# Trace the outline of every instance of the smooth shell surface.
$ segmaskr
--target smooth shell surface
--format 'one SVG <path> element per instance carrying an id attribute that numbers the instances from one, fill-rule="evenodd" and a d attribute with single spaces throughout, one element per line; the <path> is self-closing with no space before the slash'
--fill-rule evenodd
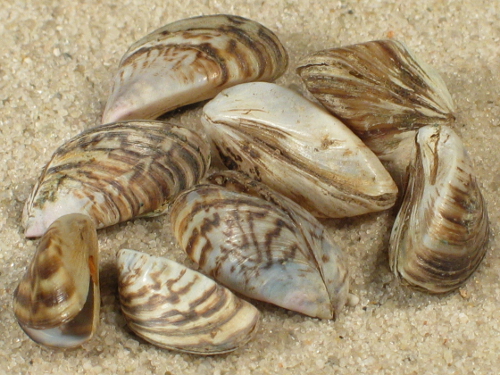
<path id="1" fill-rule="evenodd" d="M 345 303 L 348 295 L 349 283 L 345 260 L 340 250 L 328 237 L 322 225 L 303 208 L 260 183 L 252 180 L 240 173 L 228 171 L 214 174 L 209 177 L 210 184 L 202 184 L 180 195 L 172 205 L 171 220 L 173 231 L 180 245 L 204 272 L 228 287 L 249 297 L 267 302 L 314 317 L 330 319 L 338 315 Z"/>
<path id="2" fill-rule="evenodd" d="M 489 231 L 489 226 L 486 206 L 472 169 L 470 160 L 458 135 L 447 126 L 427 126 L 419 130 L 416 139 L 417 152 L 410 169 L 409 181 L 401 209 L 396 219 L 390 242 L 390 266 L 395 274 L 413 287 L 433 293 L 444 293 L 460 287 L 479 265 L 485 254 Z"/>
<path id="3" fill-rule="evenodd" d="M 14 312 L 20 326 L 34 341 L 47 346 L 67 348 L 79 346 L 91 338 L 96 329 L 99 319 L 99 308 L 100 304 L 98 263 L 99 259 L 96 229 L 91 219 L 85 215 L 71 214 L 60 218 L 53 223 L 41 239 L 33 259 L 14 294 Z"/>
<path id="4" fill-rule="evenodd" d="M 199 354 L 220 354 L 232 351 L 247 343 L 256 333 L 260 314 L 256 308 L 247 302 L 237 297 L 227 289 L 207 277 L 180 264 L 164 258 L 153 257 L 136 251 L 123 249 L 119 251 L 117 259 L 119 271 L 119 291 L 122 310 L 132 331 L 149 342 L 164 348 Z"/>
<path id="5" fill-rule="evenodd" d="M 270 83 L 257 82 L 242 84 L 225 90 L 204 106 L 202 121 L 227 167 L 240 170 L 271 187 L 298 203 L 316 216 L 337 218 L 358 215 L 390 208 L 396 200 L 397 188 L 391 177 L 371 150 L 363 144 L 359 138 L 341 122 L 322 108 L 289 89 Z"/>
<path id="6" fill-rule="evenodd" d="M 416 131 L 423 126 L 435 124 L 451 124 L 454 120 L 454 107 L 452 99 L 443 80 L 435 70 L 420 60 L 400 42 L 393 40 L 380 40 L 316 52 L 302 61 L 297 71 L 309 91 L 330 111 L 354 131 L 381 159 L 394 163 L 396 171 L 403 174 L 412 157 L 413 141 Z"/>
<path id="7" fill-rule="evenodd" d="M 288 64 L 288 56 L 281 43 L 273 32 L 256 22 L 238 16 L 224 15 L 212 15 L 185 19 L 167 25 L 153 32 L 132 45 L 121 60 L 103 116 L 103 123 L 129 119 L 152 119 L 178 107 L 212 98 L 223 89 L 239 83 L 251 81 L 273 81 L 283 74 Z"/>
<path id="8" fill-rule="evenodd" d="M 26 203 L 23 214 L 23 221 L 26 237 L 41 236 L 52 222 L 60 216 L 71 213 L 84 213 L 92 217 L 98 229 L 140 216 L 161 214 L 167 209 L 170 202 L 180 191 L 194 185 L 205 175 L 210 163 L 210 145 L 202 138 L 190 130 L 167 123 L 156 121 L 131 121 L 104 125 L 90 129 L 73 138 L 58 148 L 44 169 L 31 195 Z"/>

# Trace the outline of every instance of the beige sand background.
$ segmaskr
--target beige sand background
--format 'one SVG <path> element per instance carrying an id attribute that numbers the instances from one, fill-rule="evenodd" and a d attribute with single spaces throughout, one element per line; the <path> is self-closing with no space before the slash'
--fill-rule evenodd
<path id="1" fill-rule="evenodd" d="M 247 4 L 240 0 L 197 1 L 1 0 L 0 11 L 0 373 L 15 374 L 215 374 L 491 374 L 500 372 L 500 289 L 498 285 L 499 256 L 497 240 L 500 209 L 499 187 L 500 95 L 500 2 L 493 0 L 441 1 L 437 0 L 403 1 L 362 0 L 324 1 L 263 0 Z M 185 256 L 175 245 L 165 217 L 131 222 L 100 231 L 102 294 L 101 323 L 94 338 L 80 349 L 71 351 L 48 350 L 35 344 L 18 327 L 11 309 L 12 294 L 36 247 L 37 241 L 25 240 L 20 223 L 22 207 L 42 167 L 60 144 L 83 130 L 98 124 L 118 62 L 129 45 L 149 32 L 167 23 L 190 16 L 229 12 L 257 20 L 277 33 L 291 55 L 290 68 L 279 84 L 300 84 L 293 71 L 298 59 L 316 50 L 389 37 L 404 41 L 415 53 L 441 73 L 451 92 L 461 117 L 455 128 L 461 135 L 473 161 L 489 207 L 492 235 L 486 259 L 461 291 L 440 298 L 401 288 L 390 273 L 387 260 L 388 235 L 395 215 L 394 211 L 351 219 L 324 221 L 348 256 L 352 277 L 352 291 L 360 297 L 358 306 L 346 308 L 336 321 L 321 321 L 260 303 L 262 321 L 254 341 L 234 353 L 217 357 L 203 357 L 172 352 L 154 347 L 135 337 L 127 328 L 120 312 L 116 292 L 115 252 L 125 246 L 185 262 Z"/>

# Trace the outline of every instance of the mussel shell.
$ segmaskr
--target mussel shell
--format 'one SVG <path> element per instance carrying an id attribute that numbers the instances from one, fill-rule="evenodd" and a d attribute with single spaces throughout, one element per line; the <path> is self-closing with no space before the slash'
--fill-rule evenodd
<path id="1" fill-rule="evenodd" d="M 193 261 L 197 263 L 204 272 L 228 287 L 248 297 L 264 301 L 311 316 L 330 319 L 339 314 L 347 299 L 349 286 L 348 273 L 343 255 L 340 250 L 331 240 L 320 223 L 303 208 L 265 186 L 237 172 L 228 171 L 214 174 L 209 177 L 210 184 L 201 184 L 183 193 L 174 201 L 171 211 L 172 228 L 179 243 Z"/>
<path id="2" fill-rule="evenodd" d="M 396 202 L 397 188 L 392 178 L 372 151 L 345 125 L 322 108 L 289 89 L 270 83 L 256 82 L 243 84 L 226 89 L 204 106 L 202 120 L 226 167 L 242 171 L 298 203 L 314 215 L 320 217 L 348 217 L 388 209 Z"/>
<path id="3" fill-rule="evenodd" d="M 409 181 L 400 211 L 397 217 L 391 234 L 389 255 L 391 270 L 409 286 L 432 293 L 443 293 L 451 291 L 461 286 L 479 265 L 485 254 L 489 233 L 489 224 L 486 205 L 473 172 L 471 163 L 461 140 L 451 128 L 444 126 L 429 126 L 419 129 L 416 138 L 416 155 L 410 167 Z"/>
<path id="4" fill-rule="evenodd" d="M 99 259 L 96 229 L 92 221 L 88 216 L 80 214 L 71 214 L 60 217 L 52 224 L 42 238 L 27 271 L 14 292 L 14 313 L 21 327 L 33 340 L 43 345 L 66 348 L 79 346 L 91 338 L 97 326 L 100 306 L 98 265 Z"/>
<path id="5" fill-rule="evenodd" d="M 132 45 L 122 58 L 103 116 L 103 123 L 129 119 L 154 119 L 162 114 L 179 107 L 211 98 L 223 89 L 242 82 L 255 81 L 273 81 L 284 73 L 288 64 L 288 55 L 276 35 L 264 26 L 256 22 L 242 17 L 229 15 L 211 15 L 185 19 L 167 25 L 153 32 Z"/>
<path id="6" fill-rule="evenodd" d="M 258 310 L 249 303 L 237 297 L 227 289 L 200 273 L 168 259 L 151 256 L 131 250 L 122 249 L 118 253 L 117 259 L 119 271 L 119 292 L 122 311 L 131 330 L 147 341 L 163 348 L 198 354 L 221 354 L 235 350 L 248 342 L 256 333 L 260 314 Z"/>
<path id="7" fill-rule="evenodd" d="M 420 60 L 402 43 L 395 40 L 379 40 L 349 46 L 318 51 L 302 60 L 297 71 L 309 91 L 330 111 L 348 126 L 383 160 L 395 164 L 390 166 L 396 174 L 403 174 L 412 157 L 413 141 L 416 131 L 423 126 L 435 124 L 452 124 L 455 118 L 453 101 L 443 80 L 435 70 Z"/>
<path id="8" fill-rule="evenodd" d="M 167 209 L 170 202 L 180 191 L 194 185 L 205 175 L 210 163 L 210 146 L 207 141 L 188 129 L 164 122 L 156 121 L 130 121 L 104 125 L 87 130 L 67 142 L 57 149 L 43 171 L 31 195 L 26 203 L 23 214 L 23 222 L 26 237 L 41 236 L 53 221 L 64 214 L 73 213 L 84 213 L 92 217 L 98 229 L 140 216 L 161 214 Z"/>

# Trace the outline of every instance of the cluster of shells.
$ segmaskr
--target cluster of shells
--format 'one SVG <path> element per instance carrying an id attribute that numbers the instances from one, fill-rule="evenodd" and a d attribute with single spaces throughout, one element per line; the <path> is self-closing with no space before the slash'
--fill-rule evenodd
<path id="1" fill-rule="evenodd" d="M 289 57 L 277 37 L 261 24 L 238 16 L 216 15 L 180 20 L 157 30 L 132 45 L 121 60 L 100 125 L 83 132 L 59 147 L 45 167 L 22 212 L 26 237 L 42 237 L 32 261 L 15 292 L 14 311 L 21 328 L 36 342 L 53 347 L 76 347 L 92 337 L 99 320 L 99 254 L 96 230 L 138 217 L 168 214 L 178 244 L 207 276 L 175 262 L 123 248 L 117 253 L 121 309 L 131 330 L 144 339 L 161 347 L 199 354 L 227 353 L 248 342 L 257 330 L 259 310 L 230 291 L 314 317 L 332 320 L 352 297 L 349 293 L 349 273 L 342 250 L 333 242 L 317 218 L 341 218 L 389 209 L 397 203 L 399 189 L 402 203 L 392 231 L 389 252 L 390 268 L 403 283 L 430 293 L 445 293 L 460 287 L 477 267 L 484 255 L 488 236 L 488 220 L 485 205 L 464 146 L 452 127 L 455 118 L 451 96 L 441 78 L 397 41 L 385 40 L 320 51 L 303 59 L 296 71 L 317 103 L 290 89 L 271 83 L 286 71 Z M 176 108 L 207 99 L 201 118 L 205 132 L 201 134 L 170 122 L 155 120 L 161 115 Z M 214 150 L 229 170 L 207 175 Z"/>

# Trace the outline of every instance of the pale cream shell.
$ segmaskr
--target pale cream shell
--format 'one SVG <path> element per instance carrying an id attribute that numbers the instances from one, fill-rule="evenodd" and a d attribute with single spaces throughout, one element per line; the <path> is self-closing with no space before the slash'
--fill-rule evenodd
<path id="1" fill-rule="evenodd" d="M 373 152 L 348 128 L 324 109 L 291 90 L 271 83 L 256 82 L 243 84 L 225 90 L 204 106 L 202 118 L 205 128 L 226 166 L 232 169 L 240 170 L 298 203 L 315 216 L 337 218 L 354 216 L 388 209 L 395 203 L 398 189 L 390 175 Z"/>

